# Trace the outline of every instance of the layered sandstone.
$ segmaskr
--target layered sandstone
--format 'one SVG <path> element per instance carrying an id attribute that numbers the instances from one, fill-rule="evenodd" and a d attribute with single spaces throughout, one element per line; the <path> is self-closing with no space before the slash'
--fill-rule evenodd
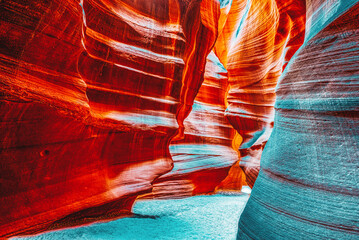
<path id="1" fill-rule="evenodd" d="M 9 0 L 2 3 L 0 18 L 0 127 L 0 237 L 34 233 L 129 215 L 134 201 L 140 195 L 144 197 L 174 198 L 214 192 L 218 190 L 240 190 L 244 180 L 252 187 L 259 176 L 239 224 L 238 239 L 355 239 L 358 235 L 358 136 L 358 27 L 359 9 L 357 1 L 281 0 L 235 0 L 231 1 L 199 0 L 74 0 L 35 1 Z"/>
<path id="2" fill-rule="evenodd" d="M 274 130 L 264 150 L 261 162 L 261 170 L 249 200 L 239 222 L 238 239 L 357 239 L 359 235 L 359 225 L 358 221 L 359 211 L 359 186 L 358 182 L 359 136 L 358 128 L 359 124 L 359 84 L 358 80 L 359 66 L 358 30 L 359 4 L 355 1 L 307 1 L 307 18 L 305 42 L 294 58 L 290 62 L 278 84 L 276 94 Z"/>
<path id="3" fill-rule="evenodd" d="M 239 149 L 241 157 L 240 164 L 245 171 L 248 185 L 253 186 L 259 170 L 261 154 L 272 130 L 275 95 L 275 87 L 286 63 L 300 46 L 304 40 L 305 8 L 303 1 L 296 1 L 254 0 L 252 1 L 230 1 L 222 6 L 219 27 L 219 36 L 215 46 L 215 51 L 228 72 L 228 79 L 230 87 L 227 97 L 228 107 L 225 114 L 232 126 L 239 132 L 243 139 Z"/>
<path id="4" fill-rule="evenodd" d="M 170 138 L 183 135 L 183 122 L 189 113 L 203 78 L 206 60 L 216 38 L 219 12 L 219 4 L 213 1 L 115 1 L 107 0 L 61 1 L 14 1 L 2 2 L 1 17 L 1 167 L 0 233 L 2 237 L 32 233 L 129 214 L 133 202 L 138 195 L 151 190 L 151 182 L 159 176 L 171 170 L 173 165 L 169 149 Z"/>
<path id="5" fill-rule="evenodd" d="M 236 133 L 227 120 L 224 115 L 226 107 L 226 96 L 228 89 L 228 79 L 227 72 L 214 53 L 212 52 L 208 55 L 204 77 L 204 81 L 195 99 L 191 112 L 184 122 L 184 139 L 172 141 L 170 145 L 170 151 L 174 164 L 172 171 L 159 177 L 155 182 L 152 193 L 143 197 L 168 198 L 173 198 L 189 196 L 200 194 L 213 193 L 217 187 L 228 174 L 229 168 L 239 160 L 237 151 L 235 151 L 232 145 L 235 140 Z M 236 190 L 240 190 L 239 186 Z"/>

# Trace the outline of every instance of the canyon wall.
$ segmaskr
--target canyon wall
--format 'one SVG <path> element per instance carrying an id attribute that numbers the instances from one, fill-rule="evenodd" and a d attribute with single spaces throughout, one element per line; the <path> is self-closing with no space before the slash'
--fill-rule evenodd
<path id="1" fill-rule="evenodd" d="M 213 193 L 217 187 L 228 174 L 229 168 L 238 161 L 238 153 L 233 149 L 232 144 L 236 137 L 235 131 L 224 116 L 226 105 L 225 99 L 228 88 L 228 80 L 227 71 L 219 61 L 215 54 L 212 52 L 208 54 L 204 77 L 204 81 L 195 99 L 191 112 L 184 122 L 184 138 L 172 141 L 169 148 L 174 164 L 172 171 L 159 177 L 154 181 L 152 193 L 142 196 L 148 198 L 175 198 L 207 193 Z M 241 180 L 238 185 L 237 190 L 241 190 Z"/>
<path id="2" fill-rule="evenodd" d="M 294 1 L 254 0 L 252 1 L 229 1 L 226 6 L 222 6 L 219 27 L 219 35 L 215 47 L 215 51 L 228 72 L 228 79 L 230 87 L 227 97 L 228 105 L 225 115 L 231 124 L 244 139 L 238 149 L 241 157 L 240 164 L 245 173 L 248 185 L 252 187 L 258 174 L 262 151 L 268 139 L 273 127 L 275 92 L 275 87 L 285 65 L 302 43 L 304 39 L 305 13 L 305 4 L 301 1 Z"/>
<path id="3" fill-rule="evenodd" d="M 169 149 L 169 143 L 173 137 L 183 138 L 183 122 L 191 110 L 196 95 L 203 81 L 206 59 L 214 44 L 217 33 L 217 23 L 220 12 L 218 3 L 214 1 L 110 1 L 102 0 L 66 1 L 3 1 L 1 11 L 1 119 L 1 165 L 0 232 L 1 237 L 33 233 L 131 214 L 129 213 L 136 196 L 151 191 L 153 180 L 172 169 L 173 164 Z"/>
<path id="4" fill-rule="evenodd" d="M 261 169 L 249 200 L 239 222 L 238 239 L 357 239 L 359 235 L 359 185 L 358 181 L 359 137 L 359 83 L 358 79 L 359 67 L 358 29 L 359 25 L 359 4 L 355 1 L 314 1 L 307 0 L 307 13 L 306 36 L 304 44 L 289 63 L 276 88 L 275 118 L 273 132 L 264 149 L 261 161 Z"/>
<path id="5" fill-rule="evenodd" d="M 205 0 L 93 0 L 37 1 L 9 0 L 1 3 L 0 60 L 0 157 L 0 237 L 35 233 L 130 215 L 135 198 L 177 198 L 228 190 L 240 190 L 245 181 L 254 190 L 239 223 L 238 239 L 320 239 L 324 238 L 353 239 L 358 235 L 358 117 L 358 1 L 280 0 L 233 0 L 227 1 Z"/>

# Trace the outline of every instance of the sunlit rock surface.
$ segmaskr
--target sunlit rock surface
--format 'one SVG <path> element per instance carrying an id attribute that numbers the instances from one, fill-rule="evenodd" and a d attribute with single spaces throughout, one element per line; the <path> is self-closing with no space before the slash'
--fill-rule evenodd
<path id="1" fill-rule="evenodd" d="M 157 177 L 171 170 L 173 165 L 169 149 L 170 140 L 176 135 L 183 136 L 183 121 L 190 111 L 195 97 L 203 80 L 206 58 L 215 42 L 219 13 L 219 3 L 212 1 L 91 1 L 14 1 L 2 2 L 1 14 L 1 161 L 0 236 L 5 237 L 19 234 L 30 233 L 85 223 L 106 218 L 112 218 L 129 213 L 136 196 L 151 189 L 151 182 Z"/>
<path id="2" fill-rule="evenodd" d="M 29 234 L 129 215 L 134 201 L 139 196 L 150 198 L 175 198 L 226 190 L 240 190 L 245 180 L 251 188 L 260 173 L 251 198 L 239 224 L 238 239 L 319 239 L 323 238 L 354 239 L 358 237 L 358 81 L 358 1 L 282 0 L 235 0 L 231 1 L 199 0 L 53 0 L 9 0 L 1 1 L 0 20 L 0 157 L 0 237 Z"/>
<path id="3" fill-rule="evenodd" d="M 239 222 L 238 239 L 359 239 L 359 161 L 359 115 L 358 111 L 359 101 L 359 20 L 359 1 L 307 1 L 307 23 L 305 43 L 288 65 L 277 87 L 276 95 L 274 130 L 264 150 L 261 162 L 261 170 L 249 200 Z"/>
<path id="4" fill-rule="evenodd" d="M 152 194 L 143 196 L 146 197 L 165 198 L 172 197 L 181 197 L 214 192 L 215 188 L 221 183 L 228 174 L 229 168 L 238 161 L 238 153 L 232 147 L 235 135 L 235 131 L 228 122 L 224 115 L 226 107 L 226 96 L 228 88 L 228 81 L 227 72 L 214 53 L 212 52 L 208 55 L 204 79 L 204 81 L 197 95 L 191 112 L 184 122 L 185 131 L 183 140 L 171 141 L 170 150 L 174 163 L 172 171 L 159 177 L 154 183 Z"/>
<path id="5" fill-rule="evenodd" d="M 275 95 L 274 90 L 285 63 L 288 61 L 304 40 L 305 7 L 303 1 L 295 1 L 254 0 L 250 1 L 227 1 L 222 4 L 219 28 L 219 36 L 215 46 L 215 51 L 228 71 L 228 79 L 230 87 L 227 97 L 228 105 L 225 115 L 234 128 L 239 132 L 244 140 L 239 148 L 241 156 L 240 164 L 243 168 L 246 174 L 247 183 L 252 187 L 258 174 L 262 150 L 270 135 L 273 125 L 273 115 Z"/>

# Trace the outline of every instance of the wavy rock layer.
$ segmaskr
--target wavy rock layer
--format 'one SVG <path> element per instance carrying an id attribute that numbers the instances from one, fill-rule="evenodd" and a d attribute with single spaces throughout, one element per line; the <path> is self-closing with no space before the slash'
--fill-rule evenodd
<path id="1" fill-rule="evenodd" d="M 191 112 L 184 122 L 184 139 L 171 142 L 170 150 L 174 163 L 174 167 L 172 171 L 159 177 L 154 183 L 152 194 L 143 196 L 145 197 L 168 198 L 181 197 L 214 192 L 215 189 L 227 175 L 229 169 L 234 163 L 238 161 L 238 154 L 232 147 L 232 143 L 235 135 L 235 131 L 228 122 L 224 115 L 226 107 L 225 99 L 228 88 L 228 81 L 227 72 L 212 51 L 207 58 L 206 71 L 205 69 L 204 81 L 197 95 Z"/>
<path id="2" fill-rule="evenodd" d="M 240 188 L 244 177 L 251 187 L 259 176 L 251 197 L 239 223 L 238 239 L 353 239 L 358 237 L 358 135 L 358 51 L 359 1 L 281 0 L 243 0 L 218 2 L 213 0 L 71 0 L 37 1 L 8 0 L 1 3 L 0 62 L 0 152 L 1 156 L 0 179 L 0 237 L 35 233 L 129 214 L 133 202 L 137 196 L 147 193 L 146 197 L 177 197 L 212 192 L 216 189 Z M 241 159 L 238 165 L 238 153 L 232 149 L 239 146 Z M 259 167 L 263 149 L 263 154 L 260 174 Z"/>
<path id="3" fill-rule="evenodd" d="M 239 221 L 238 239 L 357 239 L 359 235 L 359 203 L 358 165 L 359 153 L 359 114 L 358 110 L 359 102 L 359 51 L 358 34 L 359 4 L 355 1 L 307 1 L 307 19 L 306 42 L 289 64 L 277 88 L 274 130 L 264 150 L 261 162 L 261 170 L 248 203 Z"/>
<path id="4" fill-rule="evenodd" d="M 304 39 L 305 7 L 303 1 L 295 1 L 254 0 L 250 1 L 229 1 L 226 5 L 222 6 L 219 27 L 219 36 L 215 46 L 215 51 L 228 71 L 228 78 L 230 89 L 227 96 L 228 106 L 225 115 L 234 128 L 241 134 L 243 141 L 239 149 L 241 156 L 240 164 L 246 173 L 247 183 L 252 187 L 258 174 L 262 150 L 270 135 L 273 125 L 273 117 L 275 94 L 275 87 L 285 65 L 302 43 Z"/>
<path id="5" fill-rule="evenodd" d="M 33 233 L 128 214 L 136 196 L 150 190 L 152 180 L 171 170 L 173 165 L 169 149 L 170 139 L 183 133 L 183 121 L 190 111 L 199 88 L 203 80 L 206 58 L 214 44 L 219 14 L 219 4 L 212 1 L 137 1 L 85 0 L 80 2 L 72 1 L 21 1 L 15 0 L 2 3 L 1 16 L 1 117 L 1 161 L 0 236 L 5 237 L 27 233 Z"/>

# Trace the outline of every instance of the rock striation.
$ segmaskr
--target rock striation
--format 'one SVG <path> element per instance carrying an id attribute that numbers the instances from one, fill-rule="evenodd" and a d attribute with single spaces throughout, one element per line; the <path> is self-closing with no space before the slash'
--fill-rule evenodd
<path id="1" fill-rule="evenodd" d="M 24 1 L 12 0 L 1 3 L 1 105 L 1 161 L 0 236 L 5 237 L 22 234 L 30 234 L 129 214 L 133 202 L 137 196 L 151 190 L 153 180 L 172 169 L 173 165 L 168 144 L 174 136 L 183 137 L 183 122 L 189 113 L 204 76 L 206 59 L 216 39 L 220 4 L 214 1 L 120 1 L 102 0 L 66 1 Z"/>
<path id="2" fill-rule="evenodd" d="M 0 22 L 0 238 L 35 233 L 130 215 L 135 198 L 175 198 L 211 193 L 222 190 L 240 190 L 245 180 L 254 190 L 239 222 L 238 239 L 355 239 L 359 236 L 358 215 L 358 160 L 359 52 L 358 48 L 359 4 L 357 0 L 340 1 L 302 0 L 84 0 L 10 0 L 1 2 Z"/>
<path id="3" fill-rule="evenodd" d="M 357 239 L 359 235 L 359 186 L 358 182 L 359 136 L 359 93 L 358 82 L 359 64 L 358 31 L 359 3 L 355 1 L 307 1 L 307 13 L 306 36 L 304 44 L 289 63 L 276 88 L 275 119 L 273 132 L 264 149 L 261 161 L 261 169 L 249 200 L 239 222 L 238 239 Z"/>
<path id="4" fill-rule="evenodd" d="M 305 4 L 301 1 L 251 0 L 253 1 L 229 1 L 222 6 L 219 27 L 219 35 L 215 47 L 215 51 L 228 72 L 228 79 L 230 87 L 227 97 L 228 106 L 225 114 L 232 126 L 236 129 L 243 139 L 239 149 L 241 156 L 240 164 L 245 172 L 249 186 L 253 186 L 259 170 L 261 154 L 272 130 L 273 125 L 275 93 L 275 87 L 286 63 L 303 42 L 304 38 L 305 14 Z"/>
<path id="5" fill-rule="evenodd" d="M 213 193 L 215 189 L 222 181 L 226 177 L 231 166 L 238 161 L 238 153 L 233 149 L 232 145 L 235 140 L 236 132 L 229 123 L 224 115 L 226 107 L 226 96 L 228 89 L 228 79 L 227 72 L 214 53 L 208 54 L 204 77 L 204 81 L 195 99 L 191 112 L 184 122 L 184 139 L 172 141 L 169 148 L 174 164 L 172 171 L 160 176 L 153 184 L 153 189 L 151 194 L 142 196 L 148 198 L 175 198 L 208 193 Z"/>

